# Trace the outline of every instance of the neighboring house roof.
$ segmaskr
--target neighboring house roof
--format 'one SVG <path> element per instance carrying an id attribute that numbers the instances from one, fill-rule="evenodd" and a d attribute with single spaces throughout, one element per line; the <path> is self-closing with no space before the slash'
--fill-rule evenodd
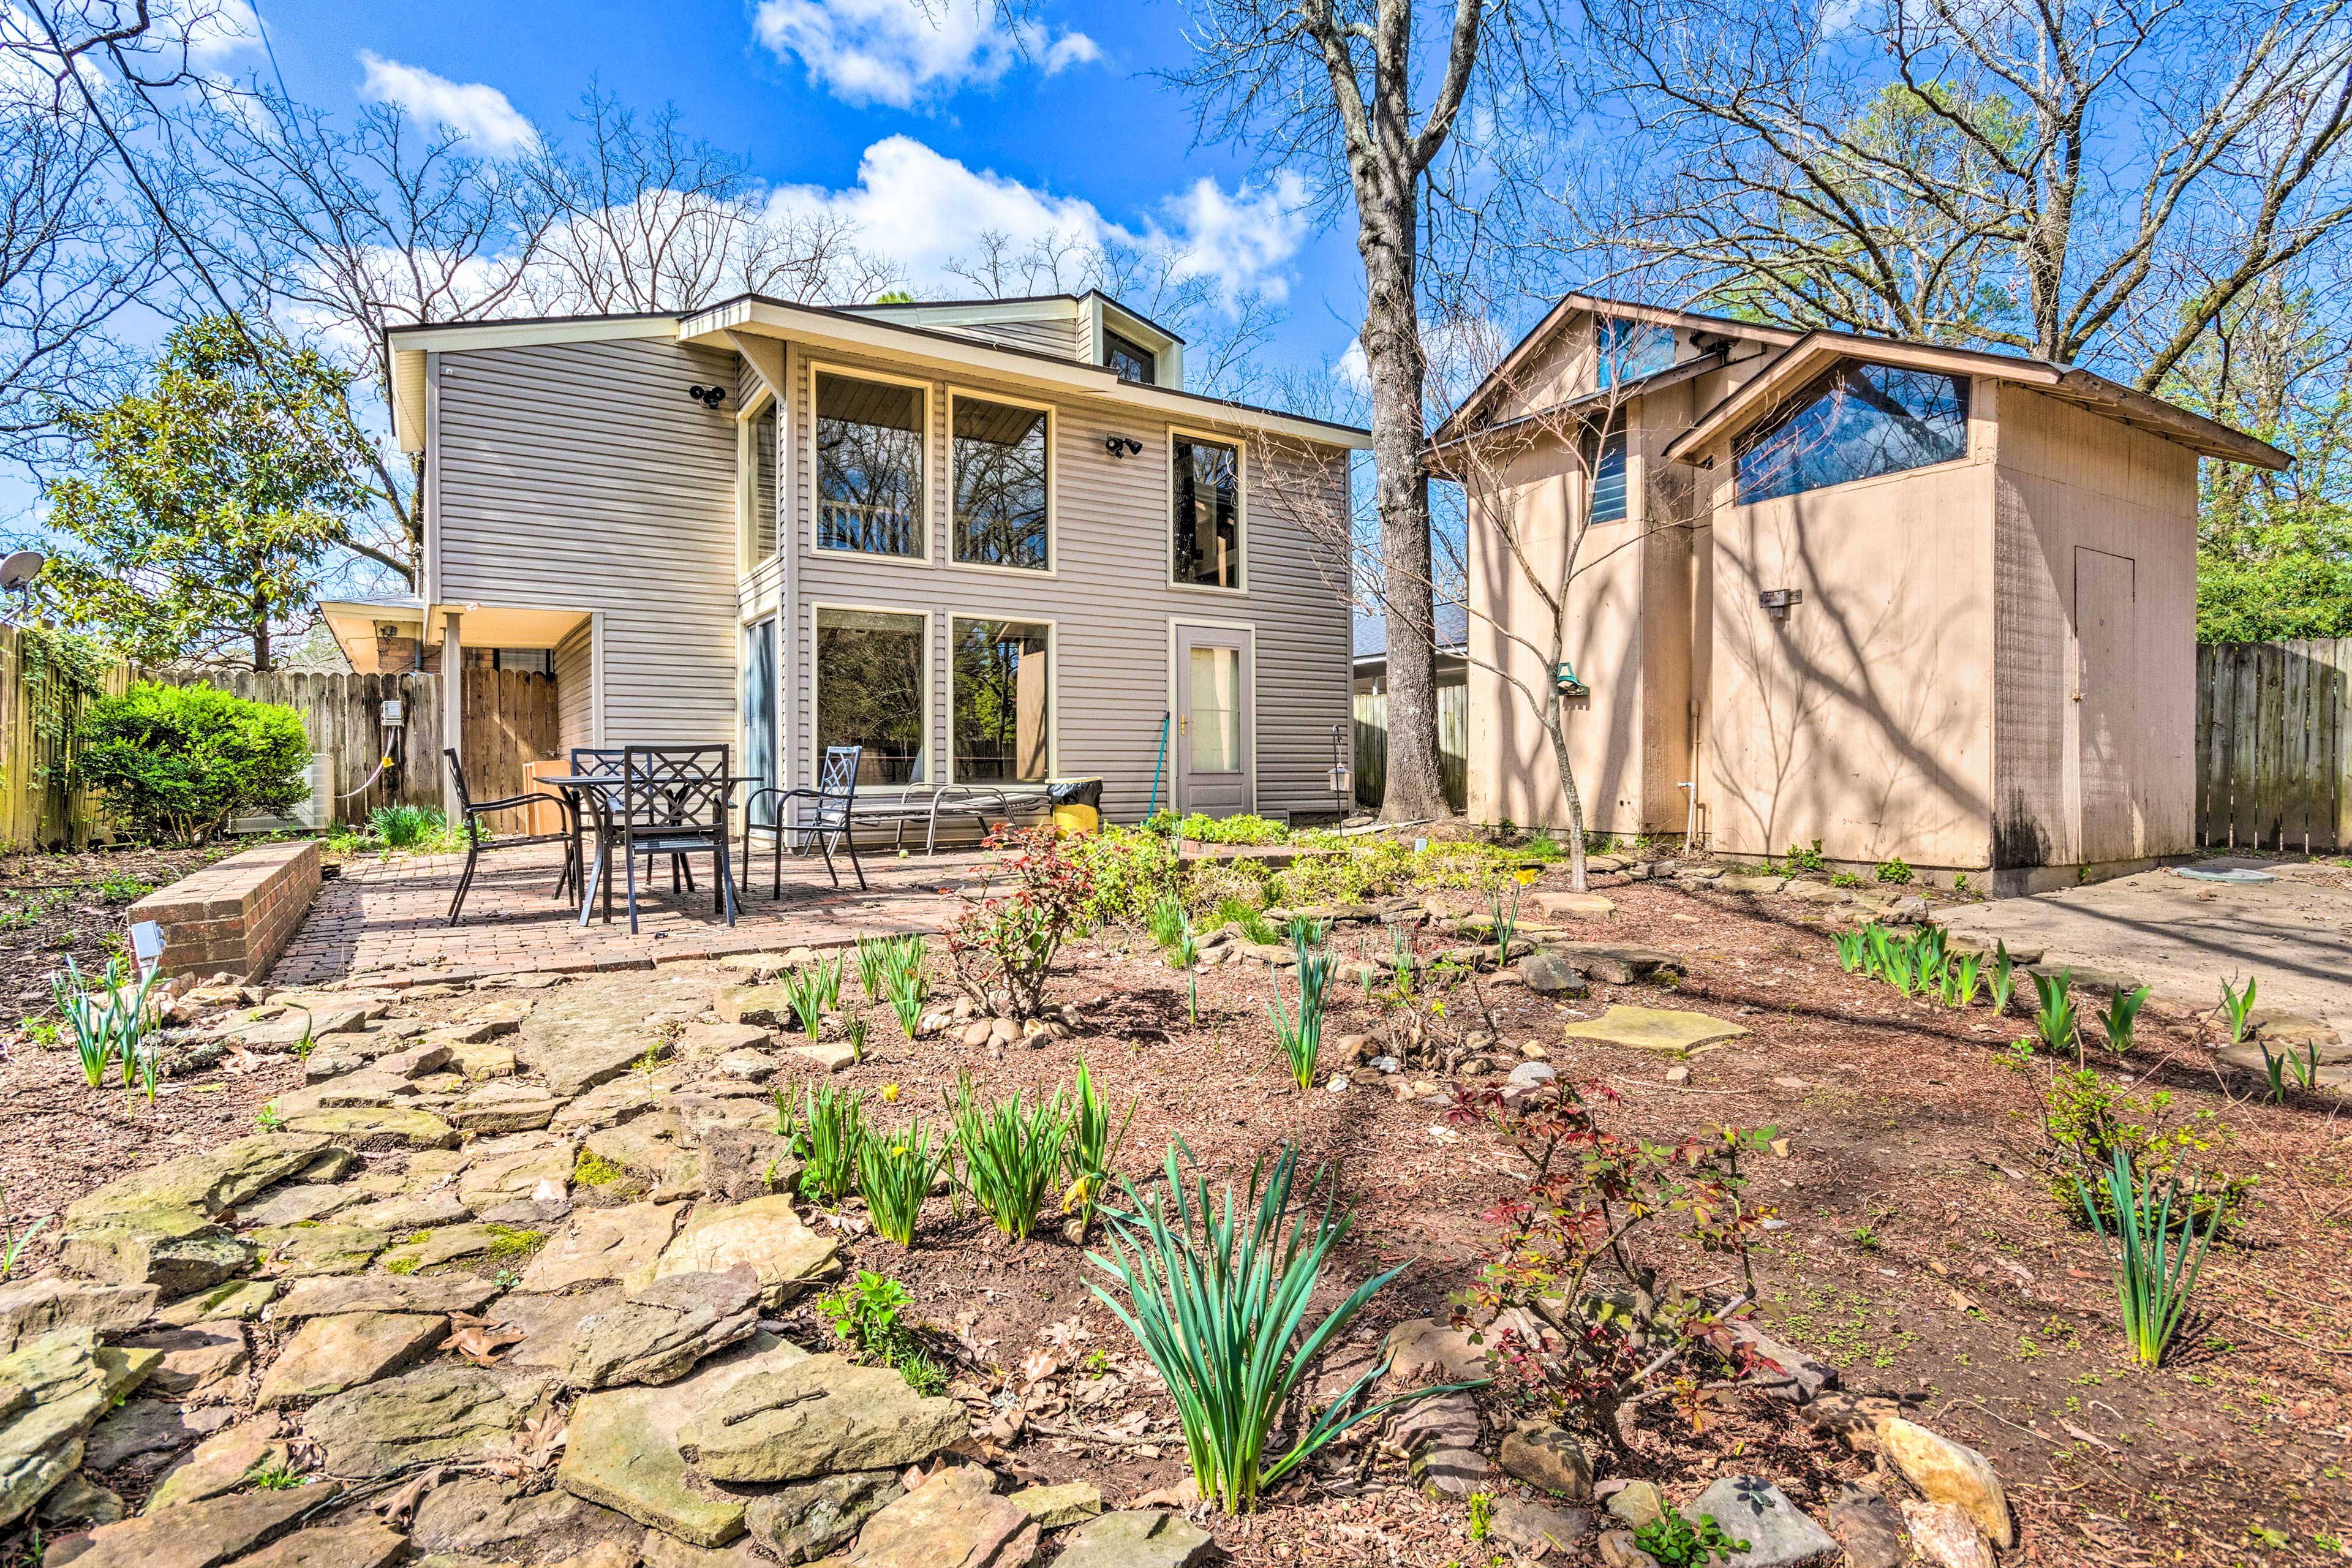
<path id="1" fill-rule="evenodd" d="M 2155 433 L 2209 457 L 2278 471 L 2293 463 L 2293 456 L 2251 435 L 2084 370 L 2018 355 L 1818 330 L 1807 333 L 1759 374 L 1725 397 L 1667 446 L 1663 455 L 1670 460 L 1696 460 L 1718 439 L 1750 427 L 1838 363 L 1848 360 L 2013 382 L 2093 409 L 2122 423 Z"/>
<path id="2" fill-rule="evenodd" d="M 394 365 L 394 424 L 402 450 L 421 451 L 424 446 L 425 353 L 434 351 L 635 338 L 671 339 L 744 349 L 744 341 L 791 337 L 833 352 L 898 357 L 929 363 L 948 371 L 987 373 L 1054 386 L 1162 416 L 1213 420 L 1360 450 L 1370 447 L 1370 432 L 1362 427 L 1169 387 L 1123 381 L 1111 370 L 1078 359 L 875 316 L 868 306 L 839 310 L 744 294 L 693 312 L 594 316 L 413 324 L 387 328 L 384 343 Z M 745 353 L 758 369 L 761 356 Z"/>
<path id="3" fill-rule="evenodd" d="M 1440 603 L 1435 606 L 1434 629 L 1436 645 L 1441 651 L 1458 650 L 1467 646 L 1468 607 L 1456 603 Z M 1386 617 L 1381 615 L 1358 613 L 1353 621 L 1353 651 L 1356 660 L 1384 660 L 1386 651 Z"/>

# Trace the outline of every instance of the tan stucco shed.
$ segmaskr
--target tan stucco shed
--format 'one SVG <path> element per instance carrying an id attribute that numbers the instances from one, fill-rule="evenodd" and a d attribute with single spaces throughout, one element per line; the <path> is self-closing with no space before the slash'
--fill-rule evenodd
<path id="1" fill-rule="evenodd" d="M 1829 860 L 1865 867 L 1898 858 L 1922 874 L 2014 892 L 2137 868 L 2192 848 L 2196 511 L 2200 458 L 2284 468 L 2288 456 L 2244 434 L 2082 370 L 2008 355 L 1824 331 L 1807 332 L 1572 295 L 1437 432 L 1432 464 L 1469 489 L 1469 815 L 1558 826 L 1567 815 L 1548 737 L 1507 673 L 1541 677 L 1525 629 L 1549 618 L 1528 578 L 1583 529 L 1569 603 L 1567 733 L 1591 831 L 1701 837 L 1715 851 L 1760 857 L 1818 845 Z"/>

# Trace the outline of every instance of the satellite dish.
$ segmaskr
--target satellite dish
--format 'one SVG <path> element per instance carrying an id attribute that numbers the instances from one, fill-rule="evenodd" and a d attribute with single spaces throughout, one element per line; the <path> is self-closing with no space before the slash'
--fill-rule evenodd
<path id="1" fill-rule="evenodd" d="M 27 586 L 46 566 L 46 557 L 37 551 L 24 550 L 12 552 L 0 561 L 0 590 L 13 590 Z"/>

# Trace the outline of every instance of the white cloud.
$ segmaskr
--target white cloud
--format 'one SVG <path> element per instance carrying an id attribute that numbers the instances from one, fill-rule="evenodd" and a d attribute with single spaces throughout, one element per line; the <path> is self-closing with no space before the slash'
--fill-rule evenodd
<path id="1" fill-rule="evenodd" d="M 983 236 L 1002 236 L 1010 253 L 1024 253 L 1039 242 L 1154 250 L 1169 258 L 1175 278 L 1212 278 L 1224 298 L 1249 293 L 1279 300 L 1286 290 L 1285 269 L 1305 240 L 1304 187 L 1287 175 L 1268 191 L 1229 193 L 1206 177 L 1163 204 L 1160 212 L 1133 227 L 1112 221 L 1090 202 L 1045 192 L 989 171 L 974 169 L 901 134 L 868 146 L 853 185 L 837 191 L 809 185 L 780 187 L 770 199 L 787 215 L 840 219 L 856 226 L 856 243 L 898 263 L 919 295 L 969 294 L 971 285 L 947 271 L 948 262 L 975 256 Z"/>
<path id="2" fill-rule="evenodd" d="M 497 155 L 527 150 L 538 144 L 537 132 L 499 90 L 485 84 L 457 84 L 429 71 L 362 51 L 358 57 L 367 74 L 359 92 L 368 100 L 397 105 L 421 122 L 447 128 L 473 141 L 483 153 Z"/>
<path id="3" fill-rule="evenodd" d="M 247 0 L 212 0 L 211 4 L 200 10 L 186 31 L 190 62 L 200 67 L 215 66 L 262 42 L 262 26 Z"/>
<path id="4" fill-rule="evenodd" d="M 754 30 L 761 43 L 780 58 L 798 58 L 814 81 L 847 102 L 908 108 L 970 85 L 991 85 L 1027 60 L 1049 75 L 1100 58 L 1100 48 L 1082 32 L 1054 30 L 1032 22 L 1005 26 L 989 0 L 761 0 L 754 14 Z"/>

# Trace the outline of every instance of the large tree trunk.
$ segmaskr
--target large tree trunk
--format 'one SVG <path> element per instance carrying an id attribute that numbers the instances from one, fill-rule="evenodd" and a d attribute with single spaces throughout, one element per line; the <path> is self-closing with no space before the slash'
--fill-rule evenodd
<path id="1" fill-rule="evenodd" d="M 1419 335 L 1415 278 L 1415 177 L 1399 170 L 1375 193 L 1358 179 L 1359 247 L 1366 267 L 1369 296 L 1360 337 L 1370 382 L 1377 510 L 1384 566 L 1388 746 L 1382 822 L 1415 822 L 1448 816 L 1439 757 L 1428 483 L 1423 468 L 1425 357 Z"/>

